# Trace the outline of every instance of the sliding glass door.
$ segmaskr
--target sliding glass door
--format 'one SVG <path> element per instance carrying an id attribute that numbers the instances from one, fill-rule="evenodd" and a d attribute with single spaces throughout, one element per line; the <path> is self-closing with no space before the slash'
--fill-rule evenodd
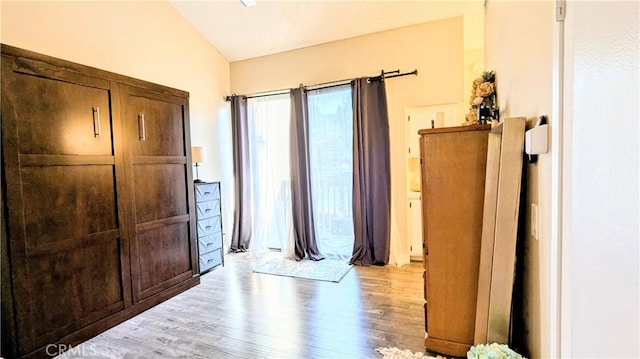
<path id="1" fill-rule="evenodd" d="M 257 252 L 258 255 L 270 248 L 277 249 L 285 249 L 291 224 L 289 137 L 290 117 L 290 99 L 289 94 L 248 99 L 248 110 L 250 163 L 253 205 L 252 212 L 252 251 Z"/>
<path id="2" fill-rule="evenodd" d="M 329 256 L 340 256 L 349 258 L 353 250 L 352 182 L 353 174 L 353 140 L 352 93 L 350 84 L 326 89 L 308 91 L 310 159 L 311 184 L 313 203 L 313 212 L 316 231 L 316 236 L 321 254 Z"/>
<path id="3" fill-rule="evenodd" d="M 353 130 L 351 90 L 350 84 L 333 88 L 308 91 L 311 189 L 316 236 L 320 252 L 327 256 L 351 257 L 353 248 L 352 189 L 353 165 Z M 289 149 L 290 96 L 282 95 L 248 99 L 248 112 L 251 185 L 253 203 L 252 214 L 252 252 L 259 254 L 269 249 L 285 249 L 291 228 L 290 165 Z"/>

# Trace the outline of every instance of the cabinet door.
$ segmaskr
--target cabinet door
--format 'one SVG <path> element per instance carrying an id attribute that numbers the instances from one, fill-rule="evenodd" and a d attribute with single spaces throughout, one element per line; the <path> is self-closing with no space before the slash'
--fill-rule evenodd
<path id="1" fill-rule="evenodd" d="M 408 214 L 408 236 L 410 240 L 410 255 L 412 260 L 417 260 L 422 261 L 423 253 L 423 242 L 422 219 L 422 207 L 420 199 L 408 199 Z"/>
<path id="2" fill-rule="evenodd" d="M 43 62 L 2 57 L 2 145 L 5 174 L 9 245 L 13 283 L 15 319 L 19 354 L 25 354 L 121 310 L 130 303 L 129 261 L 122 249 L 128 246 L 127 232 L 123 230 L 124 214 L 119 208 L 116 193 L 122 189 L 120 174 L 122 173 L 118 123 L 111 116 L 111 82 L 58 68 Z"/>
<path id="3" fill-rule="evenodd" d="M 191 173 L 187 99 L 176 96 L 123 85 L 122 90 L 123 125 L 125 129 L 127 149 L 126 165 L 129 170 L 130 195 L 134 204 L 131 213 L 131 231 L 136 234 L 132 246 L 132 276 L 134 301 L 139 301 L 181 282 L 197 273 L 194 221 L 194 200 Z"/>

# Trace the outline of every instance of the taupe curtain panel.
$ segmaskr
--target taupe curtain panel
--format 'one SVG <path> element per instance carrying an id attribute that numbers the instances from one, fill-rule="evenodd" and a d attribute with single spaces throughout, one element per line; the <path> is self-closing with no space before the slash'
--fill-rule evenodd
<path id="1" fill-rule="evenodd" d="M 245 97 L 233 95 L 231 98 L 231 114 L 233 145 L 235 186 L 235 201 L 234 224 L 230 248 L 230 252 L 243 252 L 249 249 L 251 237 L 251 202 L 250 193 L 251 189 L 249 159 L 248 130 L 247 102 Z"/>
<path id="2" fill-rule="evenodd" d="M 389 259 L 390 227 L 390 204 L 391 200 L 390 181 L 389 126 L 385 84 L 384 80 L 374 81 L 369 82 L 366 78 L 355 79 L 352 86 L 354 128 L 353 159 L 354 163 L 353 178 L 354 251 L 349 263 L 359 265 L 386 265 Z"/>
<path id="3" fill-rule="evenodd" d="M 321 260 L 325 258 L 320 253 L 317 245 L 313 213 L 313 202 L 311 190 L 309 158 L 309 132 L 307 95 L 302 87 L 290 90 L 291 104 L 290 144 L 291 178 L 292 221 L 294 236 L 294 258 L 299 261 L 307 257 L 312 260 Z"/>

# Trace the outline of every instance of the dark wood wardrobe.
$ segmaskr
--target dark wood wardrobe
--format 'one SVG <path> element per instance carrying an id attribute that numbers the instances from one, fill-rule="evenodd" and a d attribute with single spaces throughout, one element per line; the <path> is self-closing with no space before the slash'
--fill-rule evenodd
<path id="1" fill-rule="evenodd" d="M 66 346 L 77 344 L 199 283 L 189 133 L 188 93 L 2 44 L 1 103 L 2 137 L 2 356 L 7 357 L 46 357 Z"/>

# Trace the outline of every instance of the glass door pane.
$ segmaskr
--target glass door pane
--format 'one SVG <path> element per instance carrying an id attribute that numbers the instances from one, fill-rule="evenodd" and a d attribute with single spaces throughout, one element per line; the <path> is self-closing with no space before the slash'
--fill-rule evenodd
<path id="1" fill-rule="evenodd" d="M 330 256 L 335 255 L 349 258 L 353 250 L 352 186 L 353 168 L 353 131 L 351 85 L 346 85 L 327 89 L 313 90 L 308 93 L 310 158 L 311 185 L 313 200 L 313 212 L 319 249 L 322 254 Z"/>
<path id="2" fill-rule="evenodd" d="M 289 94 L 248 99 L 249 138 L 252 197 L 253 204 L 252 211 L 252 250 L 258 253 L 264 252 L 269 248 L 284 250 L 291 224 L 290 173 L 289 146 L 290 108 L 290 101 Z"/>

